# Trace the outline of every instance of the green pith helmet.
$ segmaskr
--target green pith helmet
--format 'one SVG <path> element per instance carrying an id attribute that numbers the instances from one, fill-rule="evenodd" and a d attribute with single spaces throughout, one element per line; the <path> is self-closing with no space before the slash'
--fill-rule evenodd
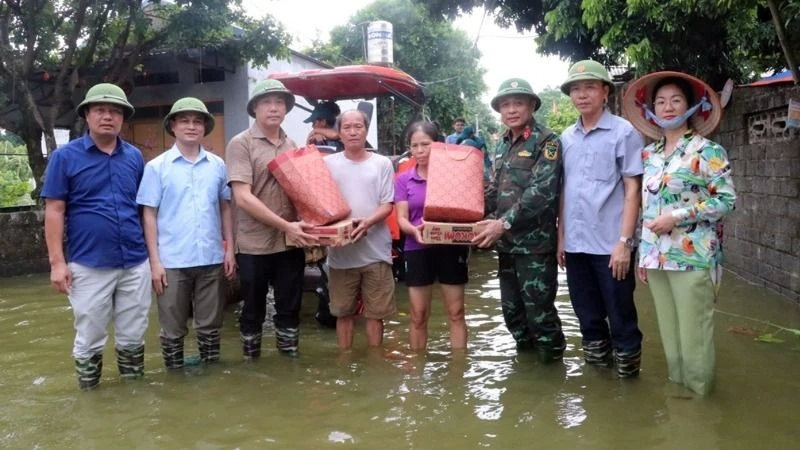
<path id="1" fill-rule="evenodd" d="M 263 96 L 269 94 L 280 94 L 284 96 L 285 100 L 287 113 L 292 109 L 295 103 L 295 96 L 286 88 L 282 82 L 274 79 L 265 79 L 256 84 L 247 105 L 247 112 L 251 117 L 255 117 L 255 103 Z"/>
<path id="2" fill-rule="evenodd" d="M 176 101 L 168 114 L 165 118 L 163 124 L 167 133 L 174 136 L 173 132 L 170 125 L 170 120 L 180 113 L 191 112 L 201 113 L 205 118 L 205 126 L 204 137 L 211 133 L 215 125 L 215 118 L 209 113 L 205 104 L 199 99 L 192 97 L 185 97 Z"/>
<path id="3" fill-rule="evenodd" d="M 598 80 L 609 86 L 610 92 L 613 92 L 614 86 L 607 70 L 602 64 L 593 60 L 583 60 L 577 62 L 570 67 L 567 79 L 561 86 L 561 91 L 565 94 L 569 96 L 570 84 L 576 81 L 591 80 Z"/>
<path id="4" fill-rule="evenodd" d="M 540 98 L 535 94 L 528 82 L 520 78 L 512 78 L 505 81 L 501 84 L 495 97 L 491 101 L 491 106 L 495 111 L 499 112 L 499 105 L 502 98 L 513 95 L 517 95 L 531 97 L 534 101 L 534 112 L 539 109 L 541 102 Z"/>
<path id="5" fill-rule="evenodd" d="M 100 83 L 90 88 L 87 92 L 83 101 L 77 106 L 76 111 L 79 116 L 85 117 L 85 110 L 91 103 L 107 103 L 122 106 L 125 111 L 124 118 L 128 119 L 134 114 L 135 110 L 133 106 L 128 102 L 127 97 L 123 90 L 119 87 L 113 84 L 107 83 Z"/>

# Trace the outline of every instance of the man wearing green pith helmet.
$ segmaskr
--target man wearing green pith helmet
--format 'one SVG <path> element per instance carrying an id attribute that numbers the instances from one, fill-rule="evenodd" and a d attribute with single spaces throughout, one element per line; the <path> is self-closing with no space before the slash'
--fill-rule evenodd
<path id="1" fill-rule="evenodd" d="M 570 299 L 580 324 L 584 359 L 587 364 L 609 368 L 616 365 L 619 378 L 630 378 L 638 376 L 640 368 L 642 334 L 638 327 L 638 317 L 634 302 L 635 277 L 632 257 L 636 252 L 635 234 L 641 199 L 642 151 L 643 139 L 630 122 L 611 113 L 606 107 L 614 86 L 605 67 L 594 60 L 582 60 L 572 65 L 561 88 L 562 92 L 570 97 L 581 116 L 562 133 L 564 169 L 564 178 L 559 227 L 558 263 L 566 268 Z"/>
<path id="2" fill-rule="evenodd" d="M 495 176 L 485 193 L 486 214 L 493 214 L 495 218 L 483 221 L 486 229 L 472 241 L 480 247 L 495 246 L 499 256 L 499 273 L 502 309 L 506 324 L 520 351 L 534 350 L 543 364 L 562 360 L 565 343 L 560 320 L 554 304 L 557 290 L 557 268 L 556 255 L 557 239 L 556 224 L 561 186 L 561 144 L 556 134 L 536 122 L 533 115 L 542 103 L 528 82 L 519 78 L 512 78 L 502 83 L 491 103 L 492 108 L 501 114 L 501 120 L 509 128 L 496 149 L 494 165 Z"/>
<path id="3" fill-rule="evenodd" d="M 113 319 L 115 335 L 115 350 L 120 375 L 124 378 L 138 378 L 144 375 L 144 336 L 148 323 L 148 313 L 151 300 L 150 266 L 136 201 L 136 194 L 144 169 L 144 160 L 139 150 L 119 137 L 123 121 L 132 117 L 134 110 L 123 90 L 113 84 L 101 83 L 89 89 L 76 111 L 86 122 L 88 132 L 50 154 L 41 196 L 46 200 L 45 217 L 45 234 L 51 268 L 51 283 L 56 290 L 68 295 L 74 316 L 75 338 L 73 351 L 79 387 L 84 390 L 94 389 L 100 382 L 103 359 L 102 353 L 108 336 L 107 327 Z M 65 233 L 67 252 L 63 249 Z"/>
<path id="4" fill-rule="evenodd" d="M 175 137 L 174 145 L 148 163 L 137 195 L 137 201 L 143 208 L 144 231 L 151 265 L 153 288 L 157 295 L 162 354 L 167 369 L 180 369 L 184 364 L 184 339 L 188 332 L 187 321 L 192 317 L 197 336 L 198 349 L 203 363 L 212 363 L 220 358 L 220 333 L 223 317 L 223 290 L 224 276 L 231 277 L 235 274 L 235 262 L 233 252 L 233 232 L 230 196 L 225 165 L 222 159 L 203 148 L 200 141 L 214 129 L 215 121 L 203 102 L 197 98 L 187 97 L 176 101 L 163 123 L 166 132 Z"/>
<path id="5" fill-rule="evenodd" d="M 245 359 L 255 359 L 261 356 L 262 328 L 266 313 L 265 300 L 269 287 L 273 287 L 276 313 L 273 318 L 276 336 L 276 346 L 284 355 L 296 355 L 299 344 L 299 317 L 305 261 L 305 254 L 303 248 L 286 248 L 286 235 L 303 247 L 311 244 L 317 239 L 303 231 L 306 226 L 299 218 L 286 193 L 267 169 L 267 164 L 279 155 L 297 148 L 295 142 L 288 137 L 281 127 L 286 114 L 294 107 L 295 97 L 279 80 L 265 79 L 255 85 L 247 105 L 247 113 L 256 120 L 251 126 L 234 137 L 226 146 L 226 163 L 233 193 L 236 228 L 235 249 L 244 301 L 242 312 L 239 321 L 243 355 Z"/>

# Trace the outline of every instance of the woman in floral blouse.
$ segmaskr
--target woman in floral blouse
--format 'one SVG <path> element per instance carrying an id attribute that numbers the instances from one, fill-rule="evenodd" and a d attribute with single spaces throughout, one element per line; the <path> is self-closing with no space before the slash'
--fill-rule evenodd
<path id="1" fill-rule="evenodd" d="M 679 72 L 657 72 L 638 79 L 630 87 L 624 99 L 625 114 L 639 131 L 657 140 L 643 149 L 642 227 L 638 274 L 641 281 L 649 285 L 654 301 L 670 379 L 701 395 L 707 394 L 713 388 L 715 359 L 713 337 L 713 312 L 720 279 L 722 248 L 721 219 L 734 209 L 735 193 L 726 152 L 720 145 L 703 137 L 715 129 L 721 118 L 722 108 L 715 92 L 701 80 Z"/>

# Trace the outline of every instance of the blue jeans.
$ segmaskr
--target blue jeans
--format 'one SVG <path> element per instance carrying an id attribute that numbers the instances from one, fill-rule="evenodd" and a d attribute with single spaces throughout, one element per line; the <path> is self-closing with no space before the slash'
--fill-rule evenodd
<path id="1" fill-rule="evenodd" d="M 610 255 L 597 255 L 581 253 L 566 253 L 566 266 L 568 287 L 573 308 L 579 320 L 583 342 L 610 340 L 613 347 L 618 353 L 635 353 L 641 350 L 642 334 L 638 327 L 638 319 L 633 297 L 635 286 L 634 258 L 632 256 L 630 269 L 623 280 L 614 279 L 609 265 Z"/>

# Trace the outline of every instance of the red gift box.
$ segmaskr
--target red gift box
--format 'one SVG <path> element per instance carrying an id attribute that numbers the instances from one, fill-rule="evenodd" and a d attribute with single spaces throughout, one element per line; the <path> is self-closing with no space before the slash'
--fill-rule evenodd
<path id="1" fill-rule="evenodd" d="M 301 220 L 313 226 L 326 225 L 347 218 L 350 214 L 351 210 L 338 187 L 324 161 L 322 155 L 313 144 L 309 146 L 281 154 L 268 163 L 267 167 L 283 188 L 294 205 Z"/>
<path id="2" fill-rule="evenodd" d="M 447 144 L 435 142 L 431 146 L 428 166 L 426 194 L 423 215 L 424 220 L 428 221 L 454 223 L 468 223 L 482 220 L 484 216 L 483 155 L 480 150 L 470 146 Z"/>

